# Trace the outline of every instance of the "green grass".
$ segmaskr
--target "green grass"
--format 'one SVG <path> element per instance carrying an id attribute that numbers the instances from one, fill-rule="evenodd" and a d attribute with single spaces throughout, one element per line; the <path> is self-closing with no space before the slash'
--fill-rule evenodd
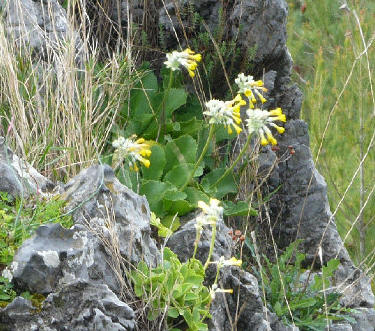
<path id="1" fill-rule="evenodd" d="M 371 267 L 374 254 L 375 240 L 372 234 L 375 229 L 375 197 L 374 193 L 375 155 L 373 141 L 375 119 L 374 96 L 371 84 L 374 84 L 374 74 L 375 52 L 371 40 L 374 32 L 373 27 L 375 4 L 371 1 L 348 1 L 348 10 L 338 8 L 342 5 L 339 1 L 294 1 L 288 1 L 290 9 L 288 28 L 288 46 L 294 60 L 294 69 L 293 77 L 302 89 L 305 98 L 302 109 L 302 116 L 309 124 L 312 151 L 318 168 L 327 181 L 329 198 L 332 211 L 336 212 L 336 225 L 353 259 L 359 264 L 364 262 Z M 370 44 L 366 53 L 362 53 L 365 48 L 361 35 L 361 30 L 366 45 Z M 306 9 L 301 11 L 303 2 Z"/>

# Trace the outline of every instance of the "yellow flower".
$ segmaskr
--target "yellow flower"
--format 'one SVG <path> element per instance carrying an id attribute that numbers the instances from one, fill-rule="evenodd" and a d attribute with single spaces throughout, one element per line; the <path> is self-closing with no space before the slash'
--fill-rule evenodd
<path id="1" fill-rule="evenodd" d="M 246 104 L 239 94 L 232 100 L 230 101 L 223 101 L 214 99 L 207 102 L 206 106 L 208 110 L 203 113 L 210 117 L 209 123 L 214 124 L 223 124 L 227 129 L 229 134 L 232 134 L 232 126 L 239 135 L 242 130 L 239 124 L 241 124 L 240 109 L 241 106 Z"/>
<path id="2" fill-rule="evenodd" d="M 251 75 L 247 76 L 246 76 L 242 73 L 241 72 L 235 80 L 235 84 L 236 83 L 239 89 L 238 93 L 243 93 L 248 98 L 250 106 L 250 108 L 255 108 L 254 104 L 257 102 L 256 96 L 259 98 L 262 103 L 264 103 L 267 101 L 264 97 L 260 92 L 260 91 L 265 92 L 267 92 L 267 90 L 264 86 L 263 80 L 259 80 L 255 81 Z"/>
<path id="3" fill-rule="evenodd" d="M 122 163 L 124 159 L 129 159 L 129 166 L 132 170 L 137 171 L 139 170 L 136 162 L 138 161 L 142 163 L 146 168 L 150 167 L 150 162 L 147 158 L 151 156 L 150 144 L 146 142 L 143 138 L 136 139 L 135 134 L 133 136 L 127 139 L 121 136 L 112 143 L 113 147 L 115 147 L 112 164 L 115 169 Z"/>
<path id="4" fill-rule="evenodd" d="M 233 289 L 222 289 L 218 288 L 217 284 L 213 284 L 213 285 L 210 291 L 210 295 L 212 300 L 214 300 L 216 295 L 216 293 L 228 293 L 232 294 L 233 293 Z"/>
<path id="5" fill-rule="evenodd" d="M 202 214 L 197 217 L 195 226 L 198 232 L 201 232 L 204 225 L 212 225 L 214 226 L 219 219 L 222 218 L 223 212 L 223 207 L 219 206 L 220 202 L 219 200 L 212 198 L 211 197 L 210 202 L 208 206 L 204 201 L 198 201 L 198 207 L 202 210 Z"/>
<path id="6" fill-rule="evenodd" d="M 219 268 L 223 267 L 224 266 L 236 266 L 241 267 L 242 263 L 242 260 L 239 260 L 234 257 L 230 258 L 229 260 L 225 260 L 224 256 L 221 256 L 219 260 L 219 261 L 213 263 L 217 263 Z"/>
<path id="7" fill-rule="evenodd" d="M 198 62 L 199 62 L 203 59 L 202 58 L 201 54 L 197 54 L 189 48 L 188 48 L 183 51 L 183 52 L 174 51 L 171 53 L 166 53 L 167 59 L 168 60 L 164 62 L 165 65 L 173 71 L 180 70 L 180 66 L 181 66 L 185 67 L 188 71 L 189 74 L 192 79 L 195 75 L 195 71 L 198 65 L 197 61 Z"/>
<path id="8" fill-rule="evenodd" d="M 249 134 L 255 133 L 258 134 L 261 140 L 261 145 L 264 146 L 271 142 L 272 146 L 277 144 L 277 142 L 268 126 L 272 126 L 281 134 L 285 132 L 285 128 L 279 126 L 272 122 L 277 121 L 286 122 L 286 116 L 282 112 L 281 108 L 277 108 L 273 110 L 269 111 L 258 109 L 252 109 L 248 108 L 247 113 L 248 119 L 246 119 Z"/>

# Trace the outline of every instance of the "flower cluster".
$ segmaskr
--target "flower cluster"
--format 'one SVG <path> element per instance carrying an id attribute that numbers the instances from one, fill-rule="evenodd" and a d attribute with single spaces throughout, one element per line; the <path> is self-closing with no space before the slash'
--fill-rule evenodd
<path id="1" fill-rule="evenodd" d="M 142 137 L 136 140 L 136 136 L 135 135 L 127 139 L 121 136 L 112 143 L 113 147 L 116 149 L 113 156 L 113 164 L 115 169 L 125 159 L 129 159 L 129 166 L 135 171 L 139 170 L 136 163 L 137 161 L 141 162 L 144 166 L 148 168 L 150 166 L 150 162 L 147 158 L 151 156 L 150 144 L 145 141 Z"/>
<path id="2" fill-rule="evenodd" d="M 249 102 L 250 108 L 255 108 L 254 104 L 257 102 L 255 95 L 259 98 L 262 103 L 264 103 L 267 101 L 264 97 L 260 92 L 260 91 L 265 92 L 267 92 L 267 90 L 264 86 L 263 80 L 259 80 L 255 81 L 251 75 L 247 76 L 246 76 L 242 73 L 241 72 L 235 80 L 235 84 L 236 83 L 239 89 L 238 93 L 242 93 L 248 98 Z"/>
<path id="3" fill-rule="evenodd" d="M 239 124 L 241 124 L 240 111 L 240 107 L 247 104 L 241 97 L 239 93 L 233 100 L 229 101 L 223 101 L 214 99 L 207 102 L 206 106 L 208 110 L 203 113 L 210 118 L 208 123 L 215 124 L 223 124 L 228 129 L 228 133 L 232 135 L 232 126 L 236 131 L 238 135 L 242 130 Z"/>
<path id="4" fill-rule="evenodd" d="M 198 207 L 202 210 L 202 214 L 196 218 L 196 222 L 195 226 L 197 230 L 197 232 L 201 232 L 204 225 L 210 225 L 215 226 L 217 221 L 218 220 L 222 217 L 223 213 L 223 207 L 219 206 L 220 202 L 219 200 L 212 198 L 211 197 L 210 202 L 208 206 L 204 201 L 199 201 L 198 203 Z"/>
<path id="5" fill-rule="evenodd" d="M 247 127 L 249 134 L 255 133 L 259 135 L 261 139 L 261 145 L 265 146 L 269 143 L 276 146 L 277 142 L 268 126 L 274 127 L 281 134 L 285 132 L 285 128 L 279 126 L 272 122 L 279 121 L 286 122 L 286 116 L 282 112 L 281 108 L 277 108 L 273 110 L 269 111 L 258 109 L 250 109 L 250 107 L 247 111 L 248 118 L 246 119 Z"/>
<path id="6" fill-rule="evenodd" d="M 243 93 L 248 99 L 249 103 L 249 107 L 246 112 L 247 115 L 246 124 L 248 132 L 251 136 L 254 133 L 258 135 L 262 146 L 265 146 L 269 143 L 276 146 L 277 142 L 269 127 L 274 127 L 280 134 L 284 133 L 285 129 L 273 123 L 276 121 L 286 122 L 286 116 L 282 112 L 281 108 L 277 108 L 273 110 L 269 111 L 254 107 L 257 102 L 256 95 L 263 104 L 267 101 L 264 97 L 261 92 L 267 92 L 267 91 L 262 80 L 254 80 L 253 76 L 246 76 L 241 72 L 235 80 L 235 82 L 239 89 L 238 93 Z"/>
<path id="7" fill-rule="evenodd" d="M 167 62 L 166 60 L 164 63 L 168 69 L 169 68 L 173 71 L 179 70 L 180 66 L 181 66 L 185 67 L 188 71 L 189 75 L 193 78 L 195 76 L 195 72 L 194 72 L 197 67 L 197 62 L 200 62 L 202 58 L 201 54 L 197 54 L 189 48 L 187 48 L 182 52 L 174 51 L 171 53 L 166 54 L 167 58 Z"/>

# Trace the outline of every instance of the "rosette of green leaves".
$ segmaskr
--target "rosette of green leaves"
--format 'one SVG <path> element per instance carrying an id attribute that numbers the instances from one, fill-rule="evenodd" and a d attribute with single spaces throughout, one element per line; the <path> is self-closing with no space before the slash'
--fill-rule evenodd
<path id="1" fill-rule="evenodd" d="M 181 263 L 176 254 L 172 252 L 169 248 L 164 248 L 163 255 L 163 260 L 161 264 L 154 268 L 149 268 L 145 262 L 140 262 L 135 270 L 130 272 L 130 277 L 134 285 L 135 294 L 139 297 L 149 302 L 148 311 L 148 320 L 154 320 L 160 316 L 166 311 L 166 315 L 168 326 L 172 328 L 177 321 L 183 317 L 190 330 L 207 330 L 207 326 L 204 320 L 210 317 L 209 310 L 209 305 L 211 298 L 208 288 L 203 283 L 205 274 L 203 266 L 199 260 L 191 259 L 185 263 Z"/>

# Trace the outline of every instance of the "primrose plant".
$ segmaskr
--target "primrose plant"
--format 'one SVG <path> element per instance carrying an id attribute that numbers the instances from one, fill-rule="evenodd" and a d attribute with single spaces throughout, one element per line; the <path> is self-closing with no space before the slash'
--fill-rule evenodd
<path id="1" fill-rule="evenodd" d="M 186 69 L 191 79 L 196 79 L 198 64 L 203 57 L 188 48 L 181 52 L 175 51 L 167 55 L 162 86 L 158 86 L 152 75 L 141 83 L 148 103 L 143 103 L 143 94 L 138 89 L 130 99 L 134 101 L 133 105 L 127 105 L 130 110 L 127 126 L 124 130 L 129 138 L 120 135 L 112 144 L 115 149 L 112 159 L 113 168 L 117 169 L 121 165 L 127 166 L 131 173 L 141 174 L 136 177 L 140 183 L 140 193 L 147 196 L 152 211 L 151 224 L 157 228 L 159 236 L 168 238 L 178 226 L 178 217 L 198 207 L 202 210 L 195 223 L 196 235 L 192 256 L 187 262 L 181 262 L 169 248 L 162 249 L 162 261 L 155 269 L 142 262 L 130 273 L 136 295 L 145 299 L 148 304 L 148 319 L 153 320 L 160 318 L 166 322 L 169 330 L 179 330 L 175 327 L 183 320 L 191 330 L 207 330 L 206 319 L 210 317 L 209 308 L 217 293 L 233 293 L 233 289 L 222 289 L 217 286 L 221 268 L 229 266 L 241 267 L 242 261 L 233 257 L 227 261 L 223 256 L 217 261 L 212 261 L 213 252 L 216 238 L 216 228 L 218 220 L 226 216 L 257 215 L 247 202 L 219 201 L 224 197 L 236 192 L 234 168 L 243 157 L 254 135 L 258 137 L 261 146 L 278 144 L 270 129 L 275 128 L 280 135 L 285 129 L 274 122 L 286 122 L 286 118 L 280 107 L 269 111 L 263 109 L 263 105 L 267 100 L 262 94 L 267 91 L 262 80 L 255 81 L 252 77 L 240 73 L 235 81 L 239 89 L 232 100 L 210 100 L 205 103 L 203 112 L 201 104 L 194 103 L 193 96 L 189 99 L 184 89 L 178 87 L 179 76 L 182 69 Z M 244 131 L 247 135 L 247 139 L 239 154 L 231 165 L 218 168 L 211 162 L 214 154 L 214 146 L 217 142 L 234 139 Z M 207 258 L 204 264 L 195 258 L 202 233 L 206 227 L 211 227 L 211 240 Z M 209 288 L 204 285 L 206 270 L 210 264 L 216 264 L 216 278 Z M 241 107 L 246 107 L 247 117 L 243 124 L 241 116 Z M 183 117 L 190 110 L 194 116 L 190 118 Z M 128 175 L 127 183 L 132 186 L 131 175 Z"/>
<path id="2" fill-rule="evenodd" d="M 115 150 L 112 156 L 112 165 L 123 184 L 147 196 L 151 209 L 161 221 L 164 226 L 174 231 L 179 227 L 179 218 L 197 208 L 199 200 L 208 203 L 211 197 L 222 201 L 225 216 L 241 216 L 256 215 L 256 212 L 247 201 L 232 201 L 238 191 L 238 174 L 234 170 L 236 166 L 243 158 L 250 145 L 253 136 L 257 136 L 260 145 L 265 146 L 269 144 L 276 145 L 277 141 L 272 132 L 284 133 L 285 129 L 278 124 L 286 121 L 286 117 L 280 108 L 268 110 L 264 109 L 266 99 L 263 94 L 267 91 L 262 80 L 254 80 L 253 76 L 240 73 L 235 81 L 238 87 L 237 93 L 232 100 L 222 100 L 212 99 L 202 104 L 196 96 L 188 95 L 183 85 L 183 74 L 185 70 L 191 79 L 196 80 L 199 64 L 203 57 L 188 48 L 181 52 L 174 51 L 166 55 L 167 59 L 161 71 L 162 80 L 160 84 L 151 70 L 146 72 L 139 85 L 131 91 L 130 101 L 124 104 L 124 111 L 120 114 L 124 121 L 118 125 L 117 134 L 112 144 Z M 218 159 L 215 149 L 217 143 L 229 142 L 244 133 L 247 137 L 242 149 L 231 164 L 227 164 L 228 157 Z M 242 119 L 240 112 L 241 108 L 246 118 Z"/>
<path id="3" fill-rule="evenodd" d="M 140 262 L 135 270 L 130 272 L 130 278 L 133 282 L 136 295 L 148 303 L 147 316 L 150 321 L 159 318 L 163 318 L 169 330 L 180 330 L 176 326 L 181 324 L 182 319 L 187 325 L 190 330 L 208 330 L 206 319 L 211 317 L 209 311 L 210 305 L 218 293 L 233 293 L 233 289 L 223 289 L 218 286 L 219 273 L 221 268 L 227 266 L 241 266 L 242 262 L 233 257 L 227 261 L 223 256 L 217 261 L 211 261 L 216 235 L 216 222 L 223 217 L 223 208 L 218 200 L 211 199 L 209 205 L 200 200 L 198 204 L 202 212 L 196 219 L 196 237 L 193 255 L 188 261 L 181 263 L 176 254 L 168 248 L 164 248 L 162 263 L 154 268 L 150 268 L 144 262 Z M 206 226 L 211 226 L 212 238 L 208 256 L 205 264 L 195 258 L 202 231 Z M 214 281 L 210 288 L 203 284 L 207 267 L 211 263 L 216 264 L 217 273 Z M 153 214 L 152 223 L 161 231 L 168 231 Z"/>

